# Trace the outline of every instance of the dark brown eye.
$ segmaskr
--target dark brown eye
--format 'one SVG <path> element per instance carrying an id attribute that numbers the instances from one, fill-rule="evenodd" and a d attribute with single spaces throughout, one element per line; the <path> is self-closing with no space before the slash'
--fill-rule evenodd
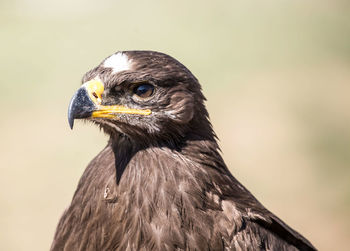
<path id="1" fill-rule="evenodd" d="M 154 86 L 149 84 L 143 84 L 136 86 L 133 90 L 134 94 L 142 98 L 146 98 L 151 96 L 153 94 L 154 90 Z"/>

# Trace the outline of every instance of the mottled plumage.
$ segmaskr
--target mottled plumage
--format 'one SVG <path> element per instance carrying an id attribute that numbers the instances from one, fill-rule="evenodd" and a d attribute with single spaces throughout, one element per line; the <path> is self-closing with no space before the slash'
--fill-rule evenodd
<path id="1" fill-rule="evenodd" d="M 151 115 L 119 114 L 114 118 L 100 118 L 84 115 L 79 117 L 70 111 L 70 120 L 83 117 L 94 122 L 110 135 L 110 139 L 105 149 L 91 161 L 81 178 L 71 204 L 64 213 L 58 225 L 51 250 L 315 250 L 311 243 L 289 227 L 260 204 L 247 189 L 240 184 L 230 173 L 223 160 L 203 102 L 206 98 L 202 95 L 200 85 L 192 73 L 176 60 L 162 53 L 146 51 L 131 51 L 122 53 L 129 61 L 130 65 L 119 72 L 114 68 L 106 68 L 102 63 L 84 76 L 83 83 L 93 79 L 99 79 L 105 84 L 102 96 L 102 106 L 121 105 L 136 109 L 148 109 L 152 111 Z M 152 95 L 145 98 L 135 97 L 135 87 L 145 83 L 155 86 Z"/>

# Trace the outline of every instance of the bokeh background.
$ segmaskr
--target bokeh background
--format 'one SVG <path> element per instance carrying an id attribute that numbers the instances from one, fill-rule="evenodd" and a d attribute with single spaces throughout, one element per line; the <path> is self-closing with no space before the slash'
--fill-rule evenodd
<path id="1" fill-rule="evenodd" d="M 83 73 L 117 50 L 148 49 L 168 53 L 184 63 L 199 79 L 208 100 L 207 105 L 227 163 L 234 175 L 251 190 L 263 204 L 304 235 L 320 250 L 348 250 L 350 232 L 350 2 L 346 0 L 278 0 L 256 1 L 248 0 L 214 1 L 194 0 L 125 1 L 59 0 L 0 0 L 0 59 L 1 80 L 0 103 L 1 107 L 0 154 L 0 250 L 48 250 L 58 221 L 71 199 L 79 178 L 87 164 L 106 145 L 107 137 L 95 127 L 78 122 L 72 132 L 67 123 L 67 107 L 72 95 L 78 87 Z"/>

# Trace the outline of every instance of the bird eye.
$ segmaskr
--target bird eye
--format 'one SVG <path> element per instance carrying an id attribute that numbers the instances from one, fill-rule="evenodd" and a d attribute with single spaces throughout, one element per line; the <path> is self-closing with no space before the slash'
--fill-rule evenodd
<path id="1" fill-rule="evenodd" d="M 153 94 L 154 90 L 154 86 L 149 84 L 143 84 L 136 86 L 133 90 L 134 94 L 142 98 L 146 98 L 151 96 Z"/>

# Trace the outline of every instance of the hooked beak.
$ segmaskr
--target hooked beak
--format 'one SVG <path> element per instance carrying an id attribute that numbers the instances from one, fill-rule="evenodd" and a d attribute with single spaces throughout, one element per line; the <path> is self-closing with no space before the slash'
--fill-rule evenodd
<path id="1" fill-rule="evenodd" d="M 75 119 L 92 118 L 118 118 L 117 114 L 128 114 L 147 115 L 151 115 L 151 110 L 136 109 L 128 108 L 124 106 L 116 105 L 107 106 L 101 105 L 102 101 L 102 94 L 104 91 L 104 86 L 100 79 L 93 79 L 83 84 L 77 91 L 72 98 L 69 105 L 68 114 L 68 121 L 71 129 L 73 129 L 74 121 Z"/>

